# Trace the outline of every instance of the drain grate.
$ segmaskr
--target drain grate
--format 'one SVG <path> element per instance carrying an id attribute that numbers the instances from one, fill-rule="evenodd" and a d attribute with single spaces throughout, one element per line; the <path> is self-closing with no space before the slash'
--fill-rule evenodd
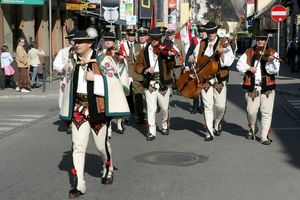
<path id="1" fill-rule="evenodd" d="M 149 164 L 162 165 L 184 166 L 190 166 L 194 165 L 198 163 L 203 163 L 207 162 L 209 157 L 208 156 L 198 155 L 193 153 L 179 152 L 161 151 L 158 151 L 154 152 L 150 152 L 140 155 L 134 157 L 134 159 L 138 162 Z"/>

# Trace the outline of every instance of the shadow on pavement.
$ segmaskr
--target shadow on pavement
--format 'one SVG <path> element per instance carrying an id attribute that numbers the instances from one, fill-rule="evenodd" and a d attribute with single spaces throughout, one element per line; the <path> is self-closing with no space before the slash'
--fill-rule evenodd
<path id="1" fill-rule="evenodd" d="M 58 126 L 57 130 L 60 132 L 67 132 L 67 129 L 65 124 L 64 121 L 60 120 L 56 120 L 58 121 L 53 122 L 53 125 L 57 125 Z"/>
<path id="2" fill-rule="evenodd" d="M 206 130 L 202 123 L 198 121 L 187 119 L 180 117 L 171 117 L 170 122 L 170 129 L 175 130 L 181 131 L 182 130 L 187 130 L 193 133 L 202 137 L 205 137 L 204 132 L 206 132 Z M 183 133 L 185 133 L 184 131 Z"/>
<path id="3" fill-rule="evenodd" d="M 92 154 L 86 153 L 85 160 L 85 172 L 89 174 L 90 176 L 95 177 L 101 177 L 101 172 L 103 168 L 103 163 L 100 156 Z M 59 164 L 58 167 L 60 170 L 65 171 L 68 173 L 69 178 L 69 182 L 72 187 L 73 185 L 73 177 L 71 173 L 71 169 L 73 168 L 72 157 L 72 151 L 65 151 Z"/>

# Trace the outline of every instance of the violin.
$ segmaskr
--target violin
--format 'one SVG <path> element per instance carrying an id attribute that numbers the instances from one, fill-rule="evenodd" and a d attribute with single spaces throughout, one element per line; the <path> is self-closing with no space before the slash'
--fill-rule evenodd
<path id="1" fill-rule="evenodd" d="M 269 48 L 266 48 L 264 51 L 263 47 L 256 47 L 254 55 L 255 60 L 262 60 L 266 62 L 271 61 L 275 59 L 281 62 L 283 62 L 283 60 L 279 57 L 274 56 L 274 52 L 273 54 Z"/>
<path id="2" fill-rule="evenodd" d="M 113 47 L 114 48 L 107 49 L 107 51 L 105 53 L 106 55 L 111 57 L 116 60 L 121 61 L 123 60 L 125 56 L 124 55 L 121 49 L 117 49 Z"/>

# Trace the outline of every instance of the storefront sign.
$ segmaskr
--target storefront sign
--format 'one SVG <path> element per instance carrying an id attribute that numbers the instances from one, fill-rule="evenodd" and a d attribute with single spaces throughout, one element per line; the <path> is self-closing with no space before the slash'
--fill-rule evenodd
<path id="1" fill-rule="evenodd" d="M 44 5 L 44 0 L 0 0 L 0 4 L 13 4 L 28 5 Z"/>

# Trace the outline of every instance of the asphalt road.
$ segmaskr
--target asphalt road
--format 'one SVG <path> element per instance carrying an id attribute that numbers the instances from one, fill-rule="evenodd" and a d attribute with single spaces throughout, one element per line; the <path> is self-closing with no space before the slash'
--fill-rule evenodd
<path id="1" fill-rule="evenodd" d="M 171 131 L 169 136 L 164 136 L 158 133 L 156 141 L 146 142 L 144 135 L 146 131 L 145 126 L 132 124 L 127 127 L 124 135 L 119 135 L 114 132 L 111 141 L 113 153 L 113 161 L 116 168 L 114 183 L 109 186 L 100 184 L 100 175 L 102 163 L 91 138 L 87 152 L 85 174 L 87 185 L 87 192 L 79 199 L 94 200 L 110 199 L 115 200 L 194 200 L 198 199 L 207 200 L 251 200 L 255 199 L 266 200 L 298 200 L 300 195 L 299 187 L 300 179 L 300 144 L 300 124 L 286 112 L 284 103 L 277 95 L 274 109 L 272 138 L 274 142 L 269 146 L 262 145 L 257 141 L 250 141 L 243 138 L 247 132 L 247 126 L 245 110 L 245 102 L 240 84 L 242 77 L 239 73 L 232 72 L 228 88 L 228 101 L 223 134 L 211 142 L 204 142 L 203 116 L 199 114 L 192 115 L 188 112 L 192 101 L 176 95 L 172 96 L 170 106 L 171 120 Z M 0 199 L 7 200 L 54 200 L 67 199 L 70 186 L 70 180 L 69 171 L 71 167 L 71 136 L 65 133 L 62 124 L 58 119 L 57 99 L 53 98 L 46 99 L 32 99 L 0 100 Z"/>

